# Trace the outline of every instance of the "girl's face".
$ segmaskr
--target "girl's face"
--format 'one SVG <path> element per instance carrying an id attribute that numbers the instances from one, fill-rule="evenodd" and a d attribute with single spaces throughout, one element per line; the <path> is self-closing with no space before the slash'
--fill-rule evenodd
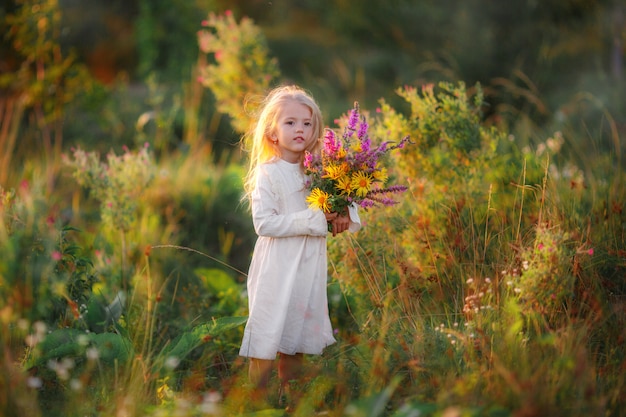
<path id="1" fill-rule="evenodd" d="M 312 137 L 313 133 L 312 112 L 307 106 L 294 100 L 286 103 L 278 114 L 276 127 L 271 139 L 280 148 L 281 154 L 281 158 L 287 162 L 296 163 L 301 159 L 303 153 L 315 138 Z"/>

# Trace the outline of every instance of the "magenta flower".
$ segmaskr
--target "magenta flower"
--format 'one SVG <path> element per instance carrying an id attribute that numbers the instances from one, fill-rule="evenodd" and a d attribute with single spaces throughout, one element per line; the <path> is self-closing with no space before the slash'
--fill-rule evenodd
<path id="1" fill-rule="evenodd" d="M 309 151 L 305 152 L 304 165 L 305 168 L 312 168 L 313 156 Z"/>
<path id="2" fill-rule="evenodd" d="M 339 139 L 335 135 L 334 131 L 327 129 L 324 138 L 324 151 L 325 155 L 333 157 L 335 156 L 341 147 L 341 143 Z"/>

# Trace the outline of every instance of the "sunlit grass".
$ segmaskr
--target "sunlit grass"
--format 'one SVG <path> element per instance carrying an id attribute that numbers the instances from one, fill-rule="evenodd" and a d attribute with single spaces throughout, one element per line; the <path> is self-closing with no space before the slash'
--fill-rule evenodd
<path id="1" fill-rule="evenodd" d="M 419 149 L 395 166 L 393 174 L 409 184 L 409 196 L 396 207 L 362 212 L 364 227 L 358 234 L 329 239 L 329 303 L 337 341 L 320 356 L 307 358 L 305 377 L 293 385 L 299 394 L 293 415 L 367 416 L 466 415 L 470 416 L 617 415 L 624 405 L 624 289 L 624 191 L 614 185 L 624 181 L 598 157 L 599 165 L 584 173 L 535 151 L 516 154 L 521 160 L 502 160 L 497 154 L 450 157 L 435 149 L 429 159 L 426 149 Z M 2 190 L 0 233 L 0 269 L 2 376 L 0 383 L 0 406 L 7 416 L 196 416 L 283 415 L 275 385 L 267 401 L 254 402 L 246 376 L 246 363 L 237 353 L 246 313 L 245 272 L 254 239 L 248 211 L 239 202 L 241 169 L 236 163 L 212 163 L 208 152 L 169 155 L 153 163 L 154 177 L 140 191 L 123 235 L 114 223 L 101 221 L 101 205 L 73 183 L 53 197 L 38 191 L 45 186 L 33 180 L 14 191 Z"/>

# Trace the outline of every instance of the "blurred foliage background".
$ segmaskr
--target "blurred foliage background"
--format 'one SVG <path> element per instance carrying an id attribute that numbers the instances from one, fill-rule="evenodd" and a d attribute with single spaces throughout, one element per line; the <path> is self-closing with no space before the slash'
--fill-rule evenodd
<path id="1" fill-rule="evenodd" d="M 247 15 L 261 28 L 272 55 L 278 60 L 283 79 L 304 85 L 319 99 L 329 124 L 356 99 L 366 108 L 373 108 L 381 96 L 400 104 L 393 92 L 396 87 L 430 82 L 463 80 L 470 86 L 479 81 L 485 90 L 488 118 L 530 142 L 535 128 L 554 130 L 569 122 L 579 129 L 602 133 L 603 143 L 588 146 L 606 146 L 613 140 L 611 129 L 624 130 L 624 47 L 625 42 L 624 3 L 618 0 L 591 1 L 563 0 L 544 1 L 512 0 L 505 5 L 483 0 L 410 1 L 404 0 L 359 2 L 342 0 L 298 1 L 236 1 L 202 0 L 175 2 L 165 0 L 101 1 L 58 1 L 3 0 L 0 21 L 2 33 L 0 82 L 5 100 L 27 89 L 30 97 L 25 104 L 26 120 L 40 119 L 33 95 L 63 103 L 63 133 L 64 142 L 91 141 L 104 148 L 133 143 L 137 118 L 149 107 L 160 108 L 178 99 L 183 88 L 192 89 L 198 56 L 196 34 L 209 11 L 232 11 L 237 20 Z M 218 150 L 231 149 L 238 136 L 213 111 L 212 95 L 205 93 L 202 102 L 200 127 Z M 181 109 L 185 103 L 179 102 L 178 107 L 160 119 L 169 118 L 171 133 L 158 147 L 175 147 L 184 141 L 184 122 Z M 23 128 L 17 148 L 21 155 L 43 140 L 61 143 L 60 133 L 50 132 L 45 139 Z M 56 69 L 50 77 L 64 80 L 63 91 L 47 91 L 34 83 L 42 66 Z M 605 111 L 621 120 L 606 120 L 600 127 L 592 121 Z M 19 24 L 37 26 L 40 35 L 19 33 Z M 47 28 L 40 27 L 40 16 L 50 14 Z M 47 29 L 47 44 L 40 38 Z M 20 10 L 17 19 L 8 17 Z M 582 117 L 568 118 L 573 112 Z M 52 128 L 49 116 L 44 122 Z"/>
<path id="2" fill-rule="evenodd" d="M 240 202 L 244 155 L 239 145 L 257 97 L 277 83 L 299 83 L 316 97 L 331 128 L 357 100 L 378 138 L 412 137 L 414 145 L 389 163 L 393 177 L 410 185 L 402 204 L 376 214 L 362 213 L 367 225 L 358 235 L 330 241 L 330 306 L 339 341 L 318 361 L 308 398 L 340 411 L 349 404 L 358 415 L 390 415 L 369 405 L 389 402 L 404 416 L 465 404 L 472 415 L 616 415 L 624 403 L 625 240 L 623 138 L 626 133 L 626 5 L 621 0 L 511 0 L 506 3 L 483 0 L 265 0 L 109 0 L 0 0 L 0 354 L 0 408 L 11 415 L 67 415 L 146 415 L 146 410 L 175 411 L 177 400 L 213 389 L 236 403 L 243 363 L 237 356 L 241 325 L 245 320 L 245 274 L 255 239 L 246 205 Z"/>

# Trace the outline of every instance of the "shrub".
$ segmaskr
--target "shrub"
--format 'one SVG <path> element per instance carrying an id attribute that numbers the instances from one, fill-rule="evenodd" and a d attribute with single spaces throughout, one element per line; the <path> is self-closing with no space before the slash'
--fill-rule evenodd
<path id="1" fill-rule="evenodd" d="M 268 50 L 265 39 L 260 30 L 249 18 L 242 18 L 240 22 L 236 22 L 232 12 L 228 11 L 223 15 L 209 14 L 208 19 L 202 22 L 205 29 L 198 31 L 198 39 L 200 51 L 205 54 L 213 54 L 213 63 L 206 63 L 205 59 L 200 59 L 200 76 L 199 80 L 205 87 L 210 88 L 216 99 L 218 111 L 231 117 L 231 123 L 235 130 L 240 133 L 248 131 L 250 115 L 243 112 L 242 103 L 246 102 L 248 97 L 263 95 L 271 84 L 279 74 L 277 61 L 273 58 L 268 57 Z"/>

